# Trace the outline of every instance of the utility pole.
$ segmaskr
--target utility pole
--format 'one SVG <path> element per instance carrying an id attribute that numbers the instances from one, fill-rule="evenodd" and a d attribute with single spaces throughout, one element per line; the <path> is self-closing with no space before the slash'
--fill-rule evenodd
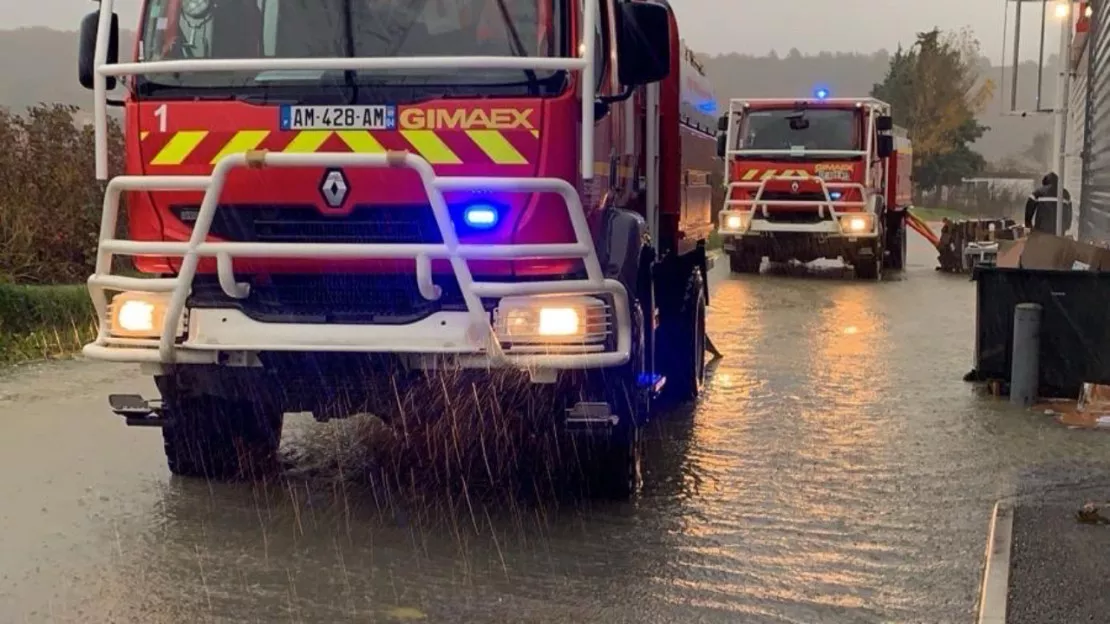
<path id="1" fill-rule="evenodd" d="M 1067 121 L 1070 104 L 1070 91 L 1071 73 L 1070 56 L 1075 16 L 1075 4 L 1070 0 L 1059 0 L 1055 9 L 1055 13 L 1060 22 L 1060 44 L 1058 60 L 1059 70 L 1057 85 L 1057 100 L 1055 110 L 1055 121 L 1054 134 L 1057 153 L 1057 165 L 1056 170 L 1058 176 L 1055 231 L 1057 236 L 1065 236 L 1063 219 L 1066 166 Z"/>

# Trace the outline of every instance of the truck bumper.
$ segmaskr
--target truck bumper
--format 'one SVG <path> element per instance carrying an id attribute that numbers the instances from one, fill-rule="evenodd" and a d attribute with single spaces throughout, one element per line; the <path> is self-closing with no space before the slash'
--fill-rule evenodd
<path id="1" fill-rule="evenodd" d="M 826 238 L 861 239 L 879 237 L 879 224 L 873 213 L 856 212 L 824 214 L 822 218 L 808 222 L 786 222 L 771 220 L 752 210 L 722 210 L 719 214 L 719 226 L 718 234 L 724 239 L 732 239 L 754 237 L 766 237 L 778 234 L 807 235 Z"/>
<path id="2" fill-rule="evenodd" d="M 408 153 L 362 154 L 336 153 L 298 154 L 247 153 L 222 158 L 210 176 L 121 176 L 110 181 L 105 199 L 96 272 L 87 281 L 99 322 L 98 337 L 82 351 L 89 358 L 109 361 L 166 364 L 214 364 L 260 352 L 314 352 L 404 354 L 419 366 L 447 355 L 461 367 L 514 367 L 526 369 L 575 369 L 612 367 L 628 362 L 631 350 L 629 295 L 621 281 L 604 278 L 577 191 L 562 179 L 438 177 L 427 160 Z M 206 241 L 225 179 L 232 168 L 241 167 L 388 167 L 408 169 L 420 174 L 444 244 L 361 244 L 212 242 Z M 260 321 L 235 308 L 188 308 L 200 257 L 216 258 L 219 286 L 229 298 L 243 300 L 250 296 L 250 285 L 235 280 L 235 257 L 285 258 L 414 259 L 418 293 L 430 302 L 443 294 L 432 278 L 431 260 L 448 259 L 466 311 L 440 311 L 410 323 L 389 325 L 280 322 Z M 577 239 L 574 243 L 525 245 L 467 245 L 459 242 L 442 192 L 463 189 L 555 193 L 564 198 Z M 189 242 L 144 242 L 113 239 L 122 191 L 201 190 L 206 192 Z M 524 258 L 581 258 L 587 274 L 582 279 L 533 282 L 478 282 L 471 274 L 467 261 Z M 114 255 L 173 255 L 183 258 L 178 277 L 147 279 L 111 275 Z"/>

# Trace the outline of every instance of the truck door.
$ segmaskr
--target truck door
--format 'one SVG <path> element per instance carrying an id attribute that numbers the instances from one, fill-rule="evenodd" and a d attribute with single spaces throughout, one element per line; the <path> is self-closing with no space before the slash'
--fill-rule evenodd
<path id="1" fill-rule="evenodd" d="M 623 102 L 613 105 L 609 114 L 611 127 L 612 147 L 612 180 L 611 187 L 614 193 L 614 202 L 623 207 L 629 204 L 634 187 L 635 176 L 636 148 L 636 112 L 637 98 L 633 97 Z M 621 5 L 630 0 L 599 0 L 609 15 L 606 34 L 611 44 L 610 62 L 607 88 L 614 94 L 619 93 L 623 88 L 619 81 L 619 70 L 622 60 L 617 53 L 615 42 L 619 41 L 616 17 L 620 12 Z"/>
<path id="2" fill-rule="evenodd" d="M 625 105 L 613 105 L 607 117 L 596 122 L 594 136 L 594 183 L 589 185 L 588 202 L 594 206 L 605 205 L 617 199 L 623 186 L 621 182 L 623 125 Z M 595 39 L 596 88 L 598 96 L 618 94 L 620 87 L 617 81 L 617 57 L 615 47 L 616 37 L 614 25 L 615 0 L 598 0 L 599 14 L 596 24 Z"/>

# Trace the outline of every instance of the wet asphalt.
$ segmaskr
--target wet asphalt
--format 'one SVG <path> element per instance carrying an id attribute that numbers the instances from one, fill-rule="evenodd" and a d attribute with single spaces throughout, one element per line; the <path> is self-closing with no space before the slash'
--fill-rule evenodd
<path id="1" fill-rule="evenodd" d="M 708 327 L 725 358 L 714 365 L 706 394 L 695 408 L 668 413 L 650 428 L 642 493 L 629 504 L 559 504 L 460 512 L 460 520 L 429 523 L 394 507 L 385 513 L 374 492 L 333 479 L 291 479 L 267 485 L 225 484 L 171 478 L 164 464 L 157 430 L 126 428 L 105 406 L 108 392 L 154 392 L 133 367 L 75 361 L 29 365 L 0 376 L 0 622 L 392 622 L 973 622 L 991 506 L 1003 496 L 1031 499 L 1104 480 L 1107 443 L 1103 433 L 1066 430 L 1040 414 L 1018 411 L 976 393 L 960 379 L 973 365 L 974 284 L 965 277 L 936 274 L 934 254 L 914 236 L 908 271 L 879 283 L 856 282 L 836 268 L 767 271 L 759 277 L 731 277 L 718 265 Z M 298 416 L 287 420 L 286 449 L 343 427 Z"/>

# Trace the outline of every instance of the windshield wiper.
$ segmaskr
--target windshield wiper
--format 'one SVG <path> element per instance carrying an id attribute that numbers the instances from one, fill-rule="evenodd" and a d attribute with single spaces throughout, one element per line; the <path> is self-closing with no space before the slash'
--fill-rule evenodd
<path id="1" fill-rule="evenodd" d="M 353 19 L 351 4 L 351 0 L 344 0 L 343 5 L 345 25 L 346 53 L 349 58 L 353 58 L 355 54 Z M 352 105 L 358 101 L 359 92 L 359 87 L 357 81 L 357 72 L 354 70 L 346 70 L 344 73 L 344 82 L 350 89 L 347 105 Z"/>
<path id="2" fill-rule="evenodd" d="M 511 49 L 515 57 L 527 57 L 528 55 L 518 31 L 506 6 L 504 0 L 497 0 L 498 9 L 504 24 L 509 33 L 512 44 Z M 535 70 L 529 68 L 523 70 L 528 79 L 531 94 L 535 95 L 538 90 L 538 79 Z"/>

